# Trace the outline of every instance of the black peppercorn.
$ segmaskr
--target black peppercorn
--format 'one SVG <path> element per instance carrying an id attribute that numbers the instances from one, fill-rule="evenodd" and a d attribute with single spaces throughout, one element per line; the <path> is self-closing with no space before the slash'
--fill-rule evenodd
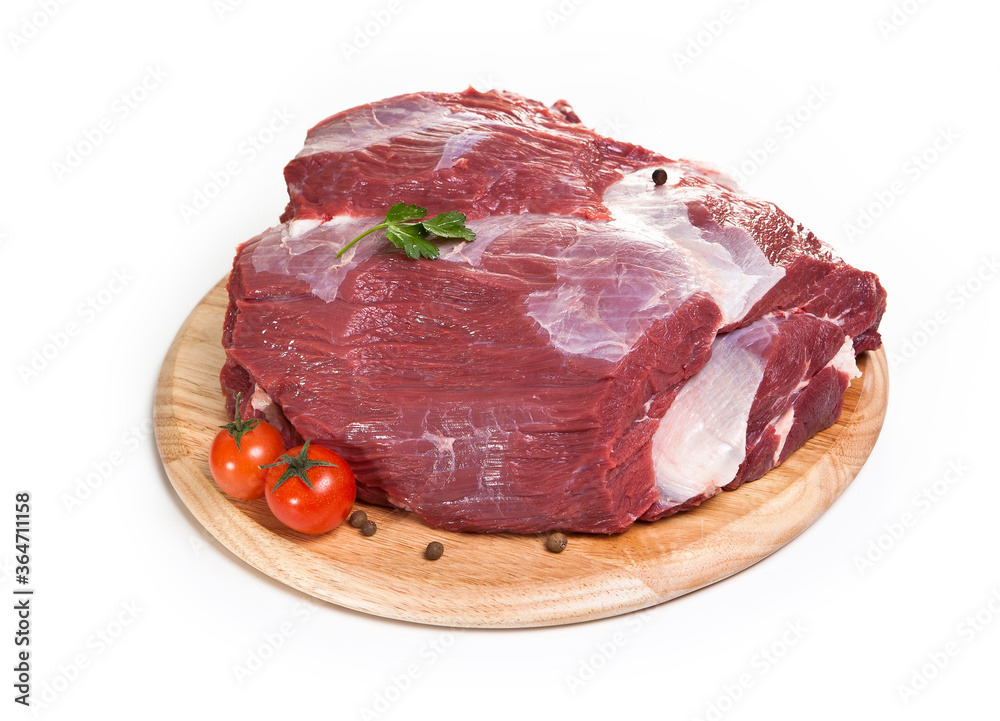
<path id="1" fill-rule="evenodd" d="M 548 550 L 554 553 L 560 553 L 566 548 L 567 538 L 564 534 L 558 532 L 549 535 L 546 541 L 546 546 Z"/>
<path id="2" fill-rule="evenodd" d="M 364 511 L 356 510 L 350 516 L 349 521 L 352 526 L 356 528 L 361 528 L 367 520 L 367 515 Z"/>
<path id="3" fill-rule="evenodd" d="M 667 181 L 667 173 L 663 168 L 659 168 L 654 170 L 652 174 L 652 178 L 656 186 L 664 185 Z"/>

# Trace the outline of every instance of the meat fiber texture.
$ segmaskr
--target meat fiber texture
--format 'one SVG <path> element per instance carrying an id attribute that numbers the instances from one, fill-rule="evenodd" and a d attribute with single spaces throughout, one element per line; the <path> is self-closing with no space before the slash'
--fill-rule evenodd
<path id="1" fill-rule="evenodd" d="M 551 107 L 505 92 L 469 91 L 458 94 L 421 93 L 396 97 L 341 112 L 309 130 L 304 148 L 285 168 L 290 201 L 278 225 L 239 247 L 228 287 L 230 300 L 222 339 L 228 359 L 220 377 L 232 411 L 237 391 L 243 394 L 243 414 L 272 420 L 290 443 L 304 437 L 333 449 L 351 463 L 362 500 L 410 510 L 432 526 L 463 531 L 614 533 L 695 506 L 719 492 L 758 478 L 838 417 L 858 353 L 880 346 L 878 326 L 887 298 L 876 276 L 845 264 L 831 249 L 774 205 L 746 195 L 722 174 L 696 162 L 670 159 L 641 147 L 601 136 L 584 126 L 564 100 Z M 336 254 L 398 201 L 426 206 L 429 217 L 443 211 L 463 211 L 477 237 L 472 243 L 442 241 L 441 258 L 412 260 L 375 234 L 336 258 Z M 668 182 L 658 186 L 650 178 L 653 168 L 665 168 Z"/>

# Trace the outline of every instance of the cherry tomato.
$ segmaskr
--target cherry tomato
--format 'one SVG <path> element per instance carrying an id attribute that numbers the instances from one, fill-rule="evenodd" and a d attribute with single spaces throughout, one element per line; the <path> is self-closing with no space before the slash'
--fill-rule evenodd
<path id="1" fill-rule="evenodd" d="M 213 477 L 220 489 L 234 498 L 248 500 L 259 498 L 264 495 L 264 482 L 268 471 L 260 467 L 274 461 L 285 449 L 284 442 L 278 430 L 268 422 L 257 419 L 245 420 L 240 417 L 238 397 L 235 421 L 221 427 L 212 444 L 209 456 L 209 467 Z"/>
<path id="2" fill-rule="evenodd" d="M 265 496 L 270 509 L 277 519 L 293 530 L 309 534 L 325 533 L 340 525 L 350 513 L 356 494 L 356 483 L 353 473 L 344 459 L 332 451 L 320 446 L 310 446 L 308 440 L 304 445 L 293 448 L 279 458 L 269 468 L 265 484 Z"/>

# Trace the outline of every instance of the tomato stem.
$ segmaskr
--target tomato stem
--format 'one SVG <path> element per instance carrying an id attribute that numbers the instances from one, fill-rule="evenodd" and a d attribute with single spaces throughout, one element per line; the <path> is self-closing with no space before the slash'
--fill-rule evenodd
<path id="1" fill-rule="evenodd" d="M 234 418 L 232 422 L 219 426 L 221 428 L 226 429 L 233 438 L 236 444 L 237 449 L 241 450 L 240 446 L 243 435 L 247 432 L 256 428 L 259 423 L 259 419 L 254 419 L 244 420 L 240 415 L 241 393 L 237 391 Z"/>
<path id="2" fill-rule="evenodd" d="M 269 464 L 258 466 L 262 469 L 274 467 L 287 464 L 287 467 L 273 488 L 272 493 L 278 490 L 280 486 L 293 477 L 297 477 L 305 483 L 310 489 L 314 489 L 307 474 L 310 469 L 319 466 L 335 466 L 336 464 L 330 462 L 317 460 L 308 458 L 308 451 L 310 442 L 308 438 L 297 456 L 292 456 L 288 454 L 283 454 L 276 460 Z"/>

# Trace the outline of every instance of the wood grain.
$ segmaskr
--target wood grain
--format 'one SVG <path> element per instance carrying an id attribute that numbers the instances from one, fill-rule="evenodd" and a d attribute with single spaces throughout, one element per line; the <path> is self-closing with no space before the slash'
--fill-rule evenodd
<path id="1" fill-rule="evenodd" d="M 358 504 L 378 523 L 378 534 L 367 539 L 347 523 L 322 537 L 308 537 L 281 527 L 263 501 L 234 502 L 215 487 L 207 468 L 207 453 L 218 425 L 227 421 L 217 376 L 225 359 L 220 339 L 227 297 L 223 280 L 200 302 L 179 331 L 163 363 L 155 400 L 155 431 L 161 458 L 176 492 L 198 521 L 239 558 L 279 581 L 331 603 L 388 618 L 456 627 L 526 627 L 556 625 L 611 616 L 658 604 L 725 578 L 768 556 L 807 528 L 841 495 L 866 460 L 878 436 L 886 410 L 888 378 L 884 352 L 867 353 L 858 360 L 864 373 L 847 391 L 843 413 L 838 423 L 816 436 L 766 477 L 714 498 L 692 511 L 653 523 L 639 523 L 625 533 L 612 537 L 570 534 L 568 547 L 561 555 L 545 551 L 543 535 L 465 534 L 433 529 L 408 512 Z M 423 559 L 423 550 L 432 539 L 444 543 L 444 556 L 434 563 Z"/>

